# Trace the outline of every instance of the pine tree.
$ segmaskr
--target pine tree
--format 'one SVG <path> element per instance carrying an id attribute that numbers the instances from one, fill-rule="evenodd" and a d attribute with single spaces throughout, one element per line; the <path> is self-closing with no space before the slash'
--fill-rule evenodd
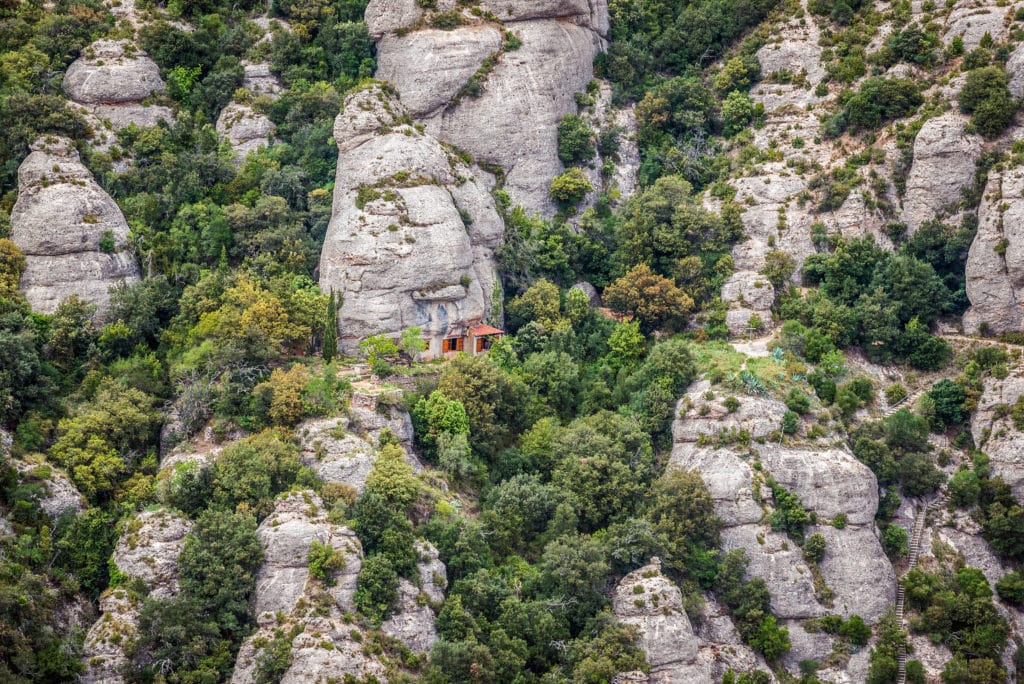
<path id="1" fill-rule="evenodd" d="M 329 297 L 322 349 L 322 356 L 327 363 L 331 363 L 337 355 L 337 301 L 333 289 L 332 289 Z"/>

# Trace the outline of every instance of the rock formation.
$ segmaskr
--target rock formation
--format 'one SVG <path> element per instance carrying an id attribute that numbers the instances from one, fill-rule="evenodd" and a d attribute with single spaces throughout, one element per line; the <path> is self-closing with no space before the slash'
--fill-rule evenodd
<path id="1" fill-rule="evenodd" d="M 987 332 L 996 333 L 1024 328 L 1024 168 L 1019 167 L 1005 171 L 994 170 L 990 173 L 978 213 L 978 230 L 970 249 L 966 267 L 967 294 L 972 306 L 963 316 L 963 327 L 969 333 Z"/>
<path id="2" fill-rule="evenodd" d="M 650 669 L 649 683 L 691 682 L 697 684 L 703 682 L 710 684 L 714 681 L 710 672 L 705 670 L 697 660 L 698 642 L 682 604 L 681 592 L 675 584 L 661 573 L 660 561 L 654 558 L 651 563 L 628 574 L 620 582 L 613 594 L 613 612 L 621 622 L 636 627 L 638 632 L 637 645 L 645 651 Z"/>
<path id="3" fill-rule="evenodd" d="M 221 112 L 216 123 L 216 129 L 218 133 L 228 139 L 236 153 L 235 161 L 241 163 L 249 153 L 267 146 L 272 143 L 277 128 L 267 116 L 258 112 L 249 105 L 232 101 Z"/>
<path id="4" fill-rule="evenodd" d="M 39 484 L 43 490 L 37 500 L 40 507 L 45 513 L 55 519 L 66 513 L 79 514 L 87 508 L 87 501 L 65 474 L 44 461 L 40 455 L 26 460 L 14 460 L 13 464 L 22 478 Z"/>
<path id="5" fill-rule="evenodd" d="M 949 113 L 925 121 L 915 140 L 913 150 L 914 160 L 906 184 L 906 193 L 903 204 L 903 219 L 912 233 L 929 219 L 945 217 L 948 208 L 962 198 L 962 188 L 972 186 L 975 173 L 975 163 L 981 152 L 983 140 L 980 136 L 966 133 L 967 119 L 956 113 Z"/>
<path id="6" fill-rule="evenodd" d="M 450 2 L 442 2 L 432 14 L 412 0 L 371 0 L 365 14 L 370 33 L 377 39 L 378 78 L 393 82 L 411 114 L 426 125 L 428 131 L 470 153 L 475 159 L 500 166 L 506 173 L 506 187 L 513 201 L 533 213 L 554 214 L 548 191 L 551 179 L 563 171 L 557 156 L 556 125 L 562 116 L 577 112 L 574 96 L 593 78 L 592 59 L 603 46 L 609 25 L 605 0 L 547 0 L 543 2 L 483 2 L 479 18 Z M 459 13 L 458 25 L 448 30 L 438 28 L 441 18 Z"/>
<path id="7" fill-rule="evenodd" d="M 17 201 L 11 212 L 11 238 L 25 254 L 27 263 L 19 286 L 36 312 L 52 313 L 64 298 L 75 295 L 103 310 L 109 301 L 108 287 L 121 282 L 133 282 L 139 279 L 138 267 L 127 249 L 128 225 L 121 211 L 111 197 L 96 183 L 91 174 L 81 162 L 72 142 L 64 138 L 43 137 L 31 146 L 32 151 L 19 168 L 19 189 Z"/>
<path id="8" fill-rule="evenodd" d="M 1017 430 L 1007 408 L 1013 406 L 1024 393 L 1024 374 L 1015 369 L 1008 377 L 1001 379 L 990 377 L 984 380 L 983 390 L 976 409 L 971 418 L 971 431 L 978 448 L 989 456 L 992 475 L 1001 477 L 1011 488 L 1015 497 L 1024 499 L 1024 434 Z"/>
<path id="9" fill-rule="evenodd" d="M 192 522 L 166 510 L 142 512 L 127 523 L 113 553 L 112 562 L 118 571 L 130 578 L 143 581 L 149 589 L 151 597 L 165 599 L 175 596 L 179 591 L 177 562 Z M 101 617 L 87 632 L 82 650 L 82 660 L 85 668 L 80 680 L 85 684 L 119 684 L 125 680 L 121 669 L 128 663 L 126 649 L 136 634 L 141 601 L 137 595 L 124 588 L 113 588 L 106 591 L 100 598 Z"/>
<path id="10" fill-rule="evenodd" d="M 714 500 L 716 513 L 723 519 L 722 544 L 725 549 L 745 548 L 749 562 L 748 574 L 764 579 L 770 591 L 772 609 L 794 637 L 793 661 L 821 656 L 820 645 L 805 634 L 799 620 L 834 613 L 846 616 L 857 614 L 870 623 L 876 621 L 895 600 L 895 572 L 883 552 L 873 523 L 878 501 L 878 487 L 873 473 L 848 453 L 834 447 L 813 448 L 783 445 L 765 440 L 780 424 L 786 406 L 777 400 L 756 396 L 741 395 L 739 408 L 730 413 L 707 381 L 696 382 L 679 404 L 679 417 L 673 425 L 674 445 L 669 466 L 699 470 Z M 766 502 L 772 501 L 765 477 L 770 477 L 798 497 L 806 509 L 817 516 L 818 524 L 809 527 L 806 534 L 821 533 L 826 537 L 826 554 L 816 570 L 831 596 L 824 596 L 798 546 L 768 525 Z M 841 515 L 846 517 L 845 526 L 835 528 L 828 523 Z M 749 448 L 739 438 L 741 433 L 751 440 Z"/>
<path id="11" fill-rule="evenodd" d="M 485 319 L 491 312 L 491 300 L 497 284 L 491 255 L 501 238 L 503 225 L 490 194 L 494 178 L 463 160 L 456 151 L 413 125 L 395 92 L 385 85 L 375 83 L 348 95 L 333 129 L 339 152 L 332 216 L 320 258 L 320 290 L 333 290 L 343 296 L 339 317 L 341 347 L 354 352 L 360 339 L 380 333 L 396 334 L 417 325 L 431 341 L 433 354 L 440 353 L 441 338 Z"/>
<path id="12" fill-rule="evenodd" d="M 154 126 L 161 120 L 174 121 L 174 114 L 168 106 L 142 103 L 149 97 L 165 93 L 166 87 L 159 73 L 159 68 L 147 54 L 131 41 L 101 39 L 88 46 L 67 70 L 63 85 L 66 94 L 91 125 L 94 133 L 94 143 L 101 149 L 107 150 L 115 143 L 111 132 L 134 124 L 141 127 Z"/>
<path id="13" fill-rule="evenodd" d="M 259 628 L 241 647 L 231 681 L 238 684 L 252 682 L 261 651 L 275 635 L 275 629 L 290 630 L 297 627 L 297 634 L 291 642 L 290 665 L 280 681 L 288 683 L 342 680 L 347 674 L 359 678 L 369 675 L 381 677 L 385 674 L 385 666 L 363 650 L 361 630 L 343 620 L 344 613 L 353 611 L 357 576 L 362 564 L 362 547 L 352 530 L 328 521 L 324 504 L 312 491 L 294 492 L 278 499 L 273 513 L 260 524 L 257 533 L 264 550 L 264 562 L 257 574 L 253 603 Z M 313 540 L 330 546 L 344 558 L 344 566 L 334 572 L 333 584 L 311 577 L 308 565 L 308 555 Z"/>
<path id="14" fill-rule="evenodd" d="M 439 558 L 439 551 L 429 542 L 421 541 L 416 544 L 421 557 L 417 567 L 419 579 L 418 587 L 405 578 L 399 579 L 399 600 L 397 609 L 382 625 L 382 631 L 396 638 L 415 653 L 427 653 L 438 638 L 435 623 L 435 610 L 439 610 L 444 601 L 447 584 L 447 574 L 445 565 Z"/>

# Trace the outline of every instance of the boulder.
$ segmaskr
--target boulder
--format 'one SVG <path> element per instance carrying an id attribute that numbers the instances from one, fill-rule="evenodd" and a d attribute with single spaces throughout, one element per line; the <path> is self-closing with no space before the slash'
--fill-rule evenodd
<path id="1" fill-rule="evenodd" d="M 340 153 L 332 214 L 320 260 L 320 285 L 323 292 L 332 289 L 344 297 L 339 316 L 341 347 L 347 351 L 356 351 L 359 340 L 378 333 L 395 334 L 417 325 L 431 341 L 431 352 L 439 354 L 442 336 L 464 333 L 468 326 L 483 320 L 490 312 L 496 281 L 492 252 L 500 240 L 501 222 L 489 192 L 493 181 L 489 175 L 459 158 L 455 151 L 407 123 L 408 115 L 392 88 L 375 83 L 348 95 L 333 129 Z"/>
<path id="2" fill-rule="evenodd" d="M 732 274 L 722 286 L 721 298 L 724 303 L 730 304 L 737 303 L 759 312 L 769 312 L 776 296 L 774 288 L 767 278 L 755 272 L 747 271 L 741 271 Z"/>
<path id="3" fill-rule="evenodd" d="M 26 255 L 26 267 L 19 286 L 36 312 L 52 313 L 64 298 L 75 295 L 103 310 L 109 301 L 108 288 L 117 283 L 139 281 L 139 270 L 127 247 L 128 225 L 117 204 L 95 181 L 80 159 L 71 141 L 65 138 L 45 137 L 33 142 L 31 154 L 20 165 L 18 197 L 11 213 L 11 238 Z"/>
<path id="4" fill-rule="evenodd" d="M 227 138 L 236 154 L 235 159 L 236 163 L 241 163 L 249 153 L 268 146 L 273 143 L 276 132 L 276 127 L 268 117 L 256 111 L 249 105 L 231 101 L 221 112 L 216 123 L 216 130 L 222 136 Z"/>
<path id="5" fill-rule="evenodd" d="M 966 289 L 971 305 L 963 317 L 964 330 L 971 334 L 985 331 L 995 333 L 1024 328 L 1024 169 L 1020 167 L 1001 172 L 993 170 L 990 174 L 978 212 L 978 229 L 969 252 L 966 267 Z"/>
<path id="6" fill-rule="evenodd" d="M 66 72 L 63 87 L 69 98 L 82 104 L 105 104 L 141 101 L 151 95 L 165 92 L 166 87 L 160 76 L 158 67 L 147 54 L 129 41 L 101 39 L 88 46 L 80 57 L 73 62 Z"/>
<path id="7" fill-rule="evenodd" d="M 981 153 L 983 142 L 982 136 L 966 133 L 967 119 L 958 113 L 951 112 L 931 119 L 923 125 L 915 140 L 913 150 L 913 163 L 907 179 L 905 196 L 903 204 L 903 219 L 911 233 L 925 222 L 934 218 L 942 218 L 946 210 L 961 199 L 961 189 L 972 185 L 975 174 L 975 163 Z"/>
<path id="8" fill-rule="evenodd" d="M 651 563 L 626 575 L 614 590 L 612 598 L 614 615 L 620 621 L 636 628 L 639 635 L 637 645 L 645 652 L 650 668 L 649 682 L 713 682 L 711 675 L 697 660 L 698 642 L 682 604 L 681 592 L 673 582 L 662 574 L 660 559 L 654 558 Z"/>

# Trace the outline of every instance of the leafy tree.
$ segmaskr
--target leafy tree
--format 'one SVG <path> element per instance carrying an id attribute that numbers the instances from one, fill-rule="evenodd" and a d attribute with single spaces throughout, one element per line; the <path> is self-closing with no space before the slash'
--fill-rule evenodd
<path id="1" fill-rule="evenodd" d="M 181 589 L 179 596 L 165 600 L 147 599 L 143 604 L 139 620 L 139 638 L 132 664 L 138 675 L 147 680 L 160 673 L 170 682 L 216 681 L 228 677 L 234 665 L 235 656 L 243 638 L 248 634 L 252 620 L 249 610 L 249 599 L 255 584 L 255 573 L 262 561 L 262 549 L 256 534 L 255 520 L 250 516 L 224 512 L 210 511 L 201 515 L 186 540 L 179 558 L 179 574 Z"/>
<path id="2" fill-rule="evenodd" d="M 501 449 L 511 444 L 513 437 L 522 431 L 526 404 L 526 389 L 522 381 L 499 368 L 486 356 L 467 356 L 456 357 L 447 365 L 440 378 L 438 388 L 449 399 L 459 401 L 464 407 L 473 439 L 472 445 L 475 452 L 487 458 L 495 458 Z"/>
<path id="3" fill-rule="evenodd" d="M 754 105 L 748 94 L 735 90 L 728 94 L 722 105 L 722 117 L 725 136 L 734 135 L 748 126 L 754 117 Z"/>
<path id="4" fill-rule="evenodd" d="M 539 563 L 540 575 L 539 579 L 540 587 L 550 596 L 562 601 L 571 624 L 581 626 L 584 619 L 608 603 L 606 594 L 609 566 L 599 543 L 587 536 L 565 536 L 550 542 L 545 548 Z"/>
<path id="5" fill-rule="evenodd" d="M 562 207 L 570 211 L 575 211 L 575 207 L 594 189 L 585 173 L 577 167 L 572 167 L 552 180 L 549 190 L 550 196 Z"/>
<path id="6" fill-rule="evenodd" d="M 958 95 L 958 101 L 962 112 L 972 114 L 972 123 L 985 137 L 992 137 L 1003 131 L 1009 123 L 1016 110 L 1016 105 L 1013 101 L 1007 86 L 1008 80 L 1005 70 L 997 65 L 972 70 L 968 72 L 963 86 Z"/>
<path id="7" fill-rule="evenodd" d="M 996 589 L 1001 599 L 1015 606 L 1024 605 L 1024 574 L 1018 571 L 1012 571 L 1002 576 L 996 583 Z"/>
<path id="8" fill-rule="evenodd" d="M 429 458 L 437 458 L 438 441 L 442 435 L 469 435 L 469 420 L 462 402 L 448 399 L 440 390 L 435 390 L 426 398 L 420 398 L 412 407 L 411 415 L 415 429 L 414 433 L 418 442 Z"/>
<path id="9" fill-rule="evenodd" d="M 666 553 L 665 561 L 677 570 L 685 570 L 687 560 L 695 550 L 712 550 L 718 548 L 722 521 L 714 512 L 713 501 L 705 483 L 698 472 L 672 469 L 653 484 L 647 518 L 652 522 L 654 531 Z"/>
<path id="10" fill-rule="evenodd" d="M 388 558 L 382 554 L 371 554 L 364 559 L 357 580 L 357 587 L 354 597 L 355 605 L 359 611 L 378 624 L 384 619 L 391 610 L 398 598 L 398 576 Z"/>
<path id="11" fill-rule="evenodd" d="M 298 449 L 295 443 L 285 438 L 278 432 L 265 431 L 225 447 L 212 467 L 210 482 L 209 504 L 216 509 L 250 514 L 262 519 L 272 512 L 276 495 L 286 490 L 297 481 L 301 468 Z"/>
<path id="12" fill-rule="evenodd" d="M 605 289 L 604 296 L 606 302 L 613 311 L 635 317 L 640 323 L 643 330 L 648 333 L 661 326 L 675 327 L 682 324 L 686 315 L 694 308 L 694 302 L 688 295 L 673 284 L 671 280 L 653 273 L 646 264 L 640 264 Z"/>

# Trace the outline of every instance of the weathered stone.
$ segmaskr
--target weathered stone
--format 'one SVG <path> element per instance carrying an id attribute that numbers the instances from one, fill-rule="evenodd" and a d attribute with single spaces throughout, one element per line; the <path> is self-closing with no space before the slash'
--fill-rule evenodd
<path id="1" fill-rule="evenodd" d="M 502 42 L 502 34 L 492 25 L 465 26 L 451 31 L 432 29 L 413 32 L 405 36 L 387 35 L 378 42 L 378 54 L 379 67 L 375 77 L 392 83 L 401 94 L 402 102 L 414 117 L 431 116 L 450 104 L 487 57 L 498 52 Z M 409 59 L 410 55 L 417 55 L 417 59 Z"/>
<path id="2" fill-rule="evenodd" d="M 913 150 L 914 161 L 907 179 L 906 192 L 903 207 L 903 219 L 912 233 L 926 221 L 942 216 L 942 212 L 961 199 L 961 189 L 972 184 L 975 172 L 975 163 L 981 152 L 983 141 L 980 136 L 966 133 L 967 119 L 956 113 L 948 113 L 927 120 L 916 137 Z"/>
<path id="3" fill-rule="evenodd" d="M 991 171 L 978 212 L 979 226 L 968 255 L 966 270 L 966 288 L 971 307 L 963 316 L 964 330 L 970 333 L 986 331 L 993 333 L 1024 329 L 1024 168 L 1015 168 L 1004 172 Z"/>
<path id="4" fill-rule="evenodd" d="M 221 112 L 216 123 L 217 132 L 228 139 L 236 153 L 236 163 L 242 162 L 249 153 L 272 144 L 276 131 L 276 127 L 268 117 L 255 111 L 251 106 L 231 101 Z"/>
<path id="5" fill-rule="evenodd" d="M 1024 95 L 1024 44 L 1018 44 L 1010 56 L 1005 66 L 1006 71 L 1009 76 L 1008 87 L 1012 96 L 1018 98 Z"/>
<path id="6" fill-rule="evenodd" d="M 947 18 L 945 32 L 941 40 L 948 46 L 955 37 L 961 37 L 965 51 L 971 51 L 979 46 L 985 34 L 989 34 L 996 42 L 1002 42 L 1007 32 L 1007 13 L 1011 10 L 1010 6 L 999 6 L 987 3 L 981 5 L 973 0 L 962 0 L 953 6 Z"/>
<path id="7" fill-rule="evenodd" d="M 432 342 L 431 352 L 438 355 L 442 336 L 461 331 L 488 316 L 496 281 L 491 253 L 500 235 L 500 219 L 479 170 L 466 165 L 433 137 L 403 123 L 407 115 L 398 98 L 383 86 L 374 85 L 349 95 L 335 123 L 335 137 L 340 151 L 332 215 L 320 262 L 320 287 L 325 291 L 332 289 L 344 297 L 339 316 L 342 348 L 354 352 L 360 339 L 379 333 L 395 334 L 417 325 Z M 457 204 L 452 188 L 462 184 L 461 193 L 472 194 L 472 202 Z M 481 214 L 469 215 L 470 206 Z"/>
<path id="8" fill-rule="evenodd" d="M 651 563 L 626 575 L 613 592 L 613 612 L 618 620 L 637 628 L 639 635 L 637 644 L 646 654 L 651 669 L 649 682 L 711 682 L 710 673 L 704 671 L 697 661 L 698 642 L 682 605 L 681 592 L 675 584 L 661 573 L 660 559 L 653 559 Z"/>
<path id="9" fill-rule="evenodd" d="M 993 475 L 1001 477 L 1011 488 L 1015 497 L 1024 499 L 1024 434 L 1017 430 L 1011 417 L 1003 414 L 999 407 L 1013 405 L 1024 392 L 1024 378 L 1019 371 L 1014 371 L 1006 379 L 984 378 L 983 391 L 971 420 L 971 429 L 975 442 L 989 457 Z"/>
<path id="10" fill-rule="evenodd" d="M 160 77 L 158 66 L 140 49 L 127 40 L 111 40 L 101 39 L 86 47 L 81 56 L 71 64 L 66 73 L 63 88 L 70 98 L 78 103 L 99 104 L 138 102 L 155 93 L 164 93 L 165 85 Z"/>
<path id="11" fill-rule="evenodd" d="M 767 278 L 757 273 L 749 271 L 741 271 L 732 274 L 722 287 L 721 298 L 724 303 L 730 304 L 735 302 L 746 306 L 754 311 L 765 312 L 770 311 L 775 298 L 774 288 Z"/>
<path id="12" fill-rule="evenodd" d="M 103 310 L 109 301 L 108 287 L 121 282 L 133 282 L 139 279 L 138 267 L 127 251 L 128 225 L 118 206 L 106 192 L 102 190 L 82 163 L 71 141 L 64 138 L 45 137 L 32 144 L 32 152 L 19 167 L 19 196 L 11 212 L 11 238 L 26 255 L 26 268 L 22 276 L 20 286 L 30 304 L 40 313 L 52 313 L 63 299 L 74 294 Z M 113 243 L 111 251 L 104 251 L 100 241 L 110 238 Z"/>
<path id="13" fill-rule="evenodd" d="M 29 479 L 41 485 L 43 489 L 37 500 L 40 507 L 45 513 L 55 519 L 68 512 L 76 515 L 87 509 L 87 502 L 65 473 L 46 463 L 40 457 L 39 460 L 13 461 L 15 466 L 23 478 Z"/>
<path id="14" fill-rule="evenodd" d="M 354 532 L 345 527 L 329 523 L 324 503 L 313 492 L 295 492 L 276 501 L 274 512 L 259 525 L 257 535 L 264 550 L 264 561 L 257 573 L 254 595 L 254 611 L 259 621 L 272 623 L 277 612 L 288 616 L 294 611 L 299 600 L 306 592 L 309 579 L 308 555 L 313 540 L 328 545 L 344 556 L 345 566 L 335 573 L 333 586 L 326 589 L 342 611 L 353 611 L 357 576 L 362 564 L 362 547 Z"/>
<path id="15" fill-rule="evenodd" d="M 424 594 L 414 585 L 403 577 L 399 579 L 399 598 L 397 607 L 380 628 L 387 634 L 397 639 L 414 652 L 421 654 L 428 652 L 438 637 L 435 624 L 435 615 Z"/>
<path id="16" fill-rule="evenodd" d="M 178 558 L 184 545 L 186 536 L 192 528 L 192 522 L 166 509 L 144 511 L 128 522 L 113 552 L 112 560 L 120 572 L 129 577 L 143 580 L 150 589 L 150 595 L 154 598 L 165 598 L 178 594 Z"/>
<path id="17" fill-rule="evenodd" d="M 166 509 L 142 512 L 128 522 L 114 550 L 112 560 L 118 571 L 130 578 L 142 580 L 150 590 L 150 596 L 156 599 L 168 599 L 178 594 L 178 558 L 184 545 L 185 538 L 192 526 L 192 522 Z M 99 601 L 101 616 L 87 632 L 82 649 L 83 674 L 79 680 L 87 684 L 120 684 L 125 682 L 124 669 L 128 662 L 126 650 L 137 636 L 138 618 L 142 601 L 124 589 L 114 588 L 104 592 Z"/>

